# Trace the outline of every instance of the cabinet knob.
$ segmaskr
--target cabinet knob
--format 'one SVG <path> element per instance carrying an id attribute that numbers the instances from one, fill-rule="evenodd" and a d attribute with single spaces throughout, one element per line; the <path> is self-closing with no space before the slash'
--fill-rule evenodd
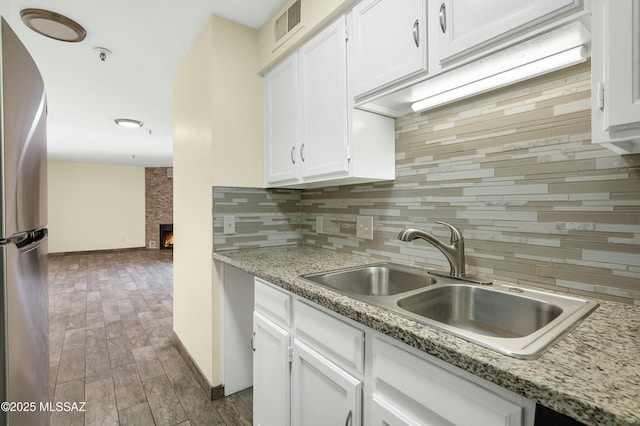
<path id="1" fill-rule="evenodd" d="M 294 145 L 291 149 L 290 155 L 292 163 L 295 164 L 295 147 Z"/>
<path id="2" fill-rule="evenodd" d="M 416 47 L 419 47 L 419 21 L 417 18 L 413 26 L 413 37 Z"/>
<path id="3" fill-rule="evenodd" d="M 304 151 L 305 146 L 304 142 L 301 146 L 300 151 L 300 155 L 301 159 L 304 163 L 305 160 L 305 158 Z"/>
<path id="4" fill-rule="evenodd" d="M 256 334 L 255 331 L 254 331 L 251 336 L 250 342 L 250 346 L 253 352 L 255 352 L 254 339 Z"/>
<path id="5" fill-rule="evenodd" d="M 439 20 L 442 32 L 446 34 L 446 7 L 445 3 L 442 3 L 439 12 Z"/>

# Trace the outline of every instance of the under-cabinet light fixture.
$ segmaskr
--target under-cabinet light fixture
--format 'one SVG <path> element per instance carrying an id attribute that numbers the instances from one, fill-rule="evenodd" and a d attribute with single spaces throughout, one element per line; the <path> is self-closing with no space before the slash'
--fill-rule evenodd
<path id="1" fill-rule="evenodd" d="M 411 107 L 414 112 L 418 112 L 446 104 L 455 100 L 459 100 L 518 82 L 573 65 L 586 61 L 587 57 L 586 48 L 583 46 L 578 46 L 573 48 L 508 70 L 473 82 L 468 84 L 445 91 L 423 99 L 412 104 Z"/>
<path id="2" fill-rule="evenodd" d="M 115 119 L 115 123 L 120 126 L 132 128 L 139 128 L 143 126 L 142 122 L 138 120 L 129 119 L 125 118 L 118 118 L 120 119 Z"/>

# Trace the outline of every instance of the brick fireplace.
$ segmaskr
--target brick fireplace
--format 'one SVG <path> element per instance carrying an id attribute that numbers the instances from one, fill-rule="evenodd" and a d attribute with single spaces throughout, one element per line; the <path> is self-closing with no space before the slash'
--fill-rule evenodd
<path id="1" fill-rule="evenodd" d="M 172 227 L 173 221 L 173 191 L 172 168 L 164 167 L 150 167 L 145 169 L 145 201 L 146 229 L 145 233 L 146 247 L 152 249 L 158 249 L 162 248 L 161 232 L 158 231 L 163 226 L 171 225 L 171 234 L 173 231 Z"/>

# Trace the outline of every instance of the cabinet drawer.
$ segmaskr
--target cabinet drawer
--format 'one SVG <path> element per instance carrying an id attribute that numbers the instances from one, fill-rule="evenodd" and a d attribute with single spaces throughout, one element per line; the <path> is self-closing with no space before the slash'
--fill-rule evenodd
<path id="1" fill-rule="evenodd" d="M 300 340 L 329 359 L 337 365 L 350 372 L 362 373 L 364 366 L 364 332 L 305 303 L 296 301 L 294 309 L 296 338 Z"/>
<path id="2" fill-rule="evenodd" d="M 263 314 L 278 325 L 288 329 L 291 325 L 291 296 L 283 291 L 277 289 L 267 282 L 255 277 L 255 310 Z"/>
<path id="3" fill-rule="evenodd" d="M 503 425 L 518 426 L 523 424 L 524 408 L 495 393 L 438 366 L 378 339 L 373 339 L 373 365 L 374 393 L 378 399 L 388 401 L 411 418 L 433 421 L 437 424 L 476 425 Z"/>

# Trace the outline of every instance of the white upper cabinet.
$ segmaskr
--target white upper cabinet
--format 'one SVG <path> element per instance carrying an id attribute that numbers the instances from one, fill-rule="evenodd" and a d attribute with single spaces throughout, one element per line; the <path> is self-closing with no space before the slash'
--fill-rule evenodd
<path id="1" fill-rule="evenodd" d="M 326 175 L 346 175 L 349 170 L 348 140 L 347 129 L 348 120 L 346 54 L 346 29 L 344 19 L 339 19 L 326 28 L 301 47 L 299 52 L 301 83 L 301 123 L 302 135 L 299 154 L 302 178 L 309 178 Z"/>
<path id="2" fill-rule="evenodd" d="M 297 53 L 290 56 L 279 64 L 264 77 L 264 143 L 270 148 L 264 150 L 264 180 L 273 184 L 282 184 L 297 181 L 297 168 L 299 131 L 298 126 L 299 121 L 298 114 L 298 62 Z"/>
<path id="3" fill-rule="evenodd" d="M 590 0 L 433 0 L 423 1 L 407 0 L 388 6 L 389 0 L 364 0 L 352 10 L 353 32 L 349 54 L 355 105 L 361 109 L 395 117 L 452 102 L 509 84 L 507 79 L 496 77 L 503 72 L 582 46 L 579 60 L 584 60 L 588 51 L 591 4 Z M 403 29 L 416 23 L 416 39 L 404 34 Z M 433 97 L 426 108 L 416 102 Z M 528 69 L 546 69 L 541 66 Z M 419 40 L 418 49 L 414 40 Z"/>
<path id="4" fill-rule="evenodd" d="M 531 27 L 544 22 L 556 16 L 582 8 L 582 0 L 487 0 L 483 1 L 471 0 L 440 0 L 436 16 L 432 16 L 431 25 L 438 26 L 438 54 L 442 64 L 453 61 L 461 56 L 507 37 L 518 31 L 526 30 Z"/>
<path id="5" fill-rule="evenodd" d="M 307 187 L 359 183 L 395 179 L 395 124 L 393 119 L 364 111 L 354 111 L 348 88 L 346 16 L 342 16 L 313 37 L 290 56 L 265 75 L 264 99 L 264 187 Z"/>
<path id="6" fill-rule="evenodd" d="M 403 0 L 401 4 L 396 0 L 364 0 L 355 6 L 352 12 L 352 27 L 349 42 L 352 46 L 350 60 L 351 83 L 354 97 L 385 86 L 399 79 L 427 71 L 426 0 Z"/>
<path id="7" fill-rule="evenodd" d="M 640 0 L 617 0 L 613 1 L 593 0 L 592 79 L 592 139 L 594 143 L 602 144 L 620 154 L 640 153 L 640 42 Z"/>

